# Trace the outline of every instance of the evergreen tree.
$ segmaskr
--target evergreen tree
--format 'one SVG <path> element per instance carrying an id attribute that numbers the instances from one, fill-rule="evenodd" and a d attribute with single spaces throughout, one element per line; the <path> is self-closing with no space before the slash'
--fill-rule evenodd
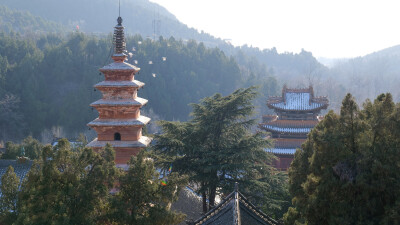
<path id="1" fill-rule="evenodd" d="M 49 224 L 95 224 L 105 220 L 104 216 L 107 210 L 107 204 L 109 196 L 109 190 L 113 185 L 118 172 L 115 167 L 114 158 L 115 153 L 109 145 L 99 152 L 95 152 L 89 148 L 78 149 L 72 152 L 70 145 L 66 139 L 62 139 L 54 148 L 48 145 L 43 149 L 41 157 L 32 167 L 26 179 L 23 183 L 21 192 L 18 201 L 18 215 L 17 224 L 40 224 L 44 225 Z"/>
<path id="2" fill-rule="evenodd" d="M 28 137 L 24 139 L 21 145 L 21 148 L 23 145 L 25 152 L 25 156 L 32 160 L 37 159 L 39 159 L 41 154 L 41 149 L 42 151 L 43 146 L 39 141 L 35 139 L 31 136 L 28 136 Z"/>
<path id="3" fill-rule="evenodd" d="M 21 144 L 16 144 L 12 142 L 7 142 L 5 147 L 6 147 L 5 153 L 0 157 L 3 159 L 17 159 L 18 156 L 25 156 L 32 160 L 41 158 L 40 157 L 43 146 L 39 141 L 33 138 L 31 136 L 26 137 Z"/>
<path id="4" fill-rule="evenodd" d="M 263 138 L 261 133 L 251 134 L 250 127 L 255 124 L 255 120 L 248 118 L 254 112 L 252 102 L 257 94 L 254 87 L 239 89 L 225 97 L 219 94 L 205 98 L 198 104 L 192 104 L 193 109 L 192 120 L 188 122 L 176 122 L 160 121 L 163 133 L 155 136 L 156 143 L 154 147 L 156 154 L 160 156 L 159 163 L 168 166 L 172 163 L 176 171 L 189 175 L 190 181 L 199 187 L 198 191 L 203 197 L 203 212 L 210 210 L 215 204 L 215 198 L 217 194 L 232 192 L 235 181 L 241 183 L 241 191 L 248 195 L 250 199 L 265 207 L 268 203 L 272 207 L 272 201 L 265 201 L 272 198 L 274 191 L 282 187 L 283 181 L 272 174 L 272 169 L 269 165 L 273 156 L 265 152 L 264 148 L 269 145 L 269 141 Z"/>
<path id="5" fill-rule="evenodd" d="M 0 201 L 0 224 L 10 224 L 15 220 L 17 213 L 17 209 L 16 207 L 18 190 L 20 181 L 15 172 L 13 167 L 9 166 L 5 174 L 1 178 L 1 184 L 0 188 L 1 192 Z"/>
<path id="6" fill-rule="evenodd" d="M 4 152 L 1 156 L 1 159 L 16 159 L 20 152 L 20 146 L 17 144 L 12 143 L 14 142 L 7 142 L 5 146 L 5 154 Z"/>
<path id="7" fill-rule="evenodd" d="M 400 175 L 395 171 L 399 171 L 400 121 L 400 105 L 394 105 L 391 94 L 381 94 L 374 102 L 366 101 L 363 110 L 359 110 L 352 96 L 348 94 L 343 101 L 339 116 L 331 111 L 325 117 L 311 132 L 308 139 L 304 144 L 301 151 L 297 151 L 289 172 L 290 182 L 290 191 L 293 197 L 294 208 L 290 208 L 285 217 L 286 224 L 396 224 L 400 224 L 399 205 Z"/>
<path id="8" fill-rule="evenodd" d="M 132 157 L 129 163 L 129 170 L 121 176 L 119 182 L 119 191 L 113 200 L 111 213 L 108 218 L 114 224 L 149 225 L 161 225 L 178 224 L 184 219 L 184 215 L 176 213 L 170 210 L 171 203 L 177 199 L 178 193 L 181 188 L 187 182 L 186 179 L 173 172 L 164 178 L 160 179 L 159 174 L 155 169 L 152 159 L 148 158 L 145 151 L 141 151 L 136 157 Z"/>

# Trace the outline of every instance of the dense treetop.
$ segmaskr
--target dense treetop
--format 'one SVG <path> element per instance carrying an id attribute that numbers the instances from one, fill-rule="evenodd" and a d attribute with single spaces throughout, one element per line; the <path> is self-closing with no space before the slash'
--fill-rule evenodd
<path id="1" fill-rule="evenodd" d="M 74 224 L 153 224 L 165 225 L 178 223 L 184 219 L 184 215 L 170 210 L 171 203 L 176 200 L 180 190 L 186 182 L 186 178 L 175 173 L 169 174 L 168 185 L 163 185 L 152 161 L 148 158 L 145 149 L 137 157 L 133 157 L 128 164 L 128 171 L 124 171 L 116 167 L 114 162 L 115 153 L 110 144 L 96 153 L 92 148 L 79 147 L 72 149 L 69 142 L 63 138 L 53 147 L 49 145 L 40 147 L 40 156 L 34 162 L 29 172 L 21 182 L 11 165 L 1 179 L 0 194 L 0 224 L 21 224 L 26 225 L 33 224 L 57 224 L 61 225 Z M 115 194 L 116 187 L 117 179 L 119 192 Z"/>
<path id="2" fill-rule="evenodd" d="M 288 196 L 285 192 L 285 177 L 275 171 L 270 165 L 274 155 L 267 153 L 264 149 L 271 144 L 269 140 L 265 139 L 262 132 L 252 133 L 250 128 L 257 122 L 250 117 L 254 111 L 252 101 L 257 94 L 254 87 L 239 89 L 228 95 L 224 96 L 218 94 L 202 99 L 199 103 L 193 104 L 192 119 L 187 122 L 181 122 L 159 121 L 163 132 L 155 137 L 155 143 L 153 148 L 157 158 L 157 162 L 162 168 L 172 164 L 177 172 L 188 175 L 191 182 L 197 192 L 202 195 L 203 203 L 203 213 L 209 212 L 215 205 L 216 196 L 226 195 L 232 191 L 235 182 L 239 182 L 241 186 L 241 191 L 254 203 L 265 210 L 270 215 L 280 218 L 282 211 L 286 211 L 285 204 Z"/>
<path id="3" fill-rule="evenodd" d="M 342 107 L 339 115 L 331 111 L 325 117 L 311 132 L 308 139 L 303 145 L 302 150 L 298 150 L 289 171 L 290 192 L 293 197 L 294 208 L 290 208 L 285 218 L 287 224 L 394 224 L 399 224 L 400 220 L 399 208 L 400 200 L 399 152 L 400 140 L 400 104 L 394 105 L 391 94 L 380 94 L 374 102 L 366 100 L 361 111 L 353 98 L 349 93 L 343 101 Z"/>

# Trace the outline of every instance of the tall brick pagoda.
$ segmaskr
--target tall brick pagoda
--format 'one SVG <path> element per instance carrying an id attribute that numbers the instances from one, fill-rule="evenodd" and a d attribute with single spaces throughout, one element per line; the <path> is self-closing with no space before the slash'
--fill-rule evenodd
<path id="1" fill-rule="evenodd" d="M 122 25 L 122 18 L 118 17 L 117 22 L 119 23 L 115 26 L 113 39 L 114 51 L 112 58 L 114 62 L 98 70 L 105 75 L 105 80 L 93 86 L 102 93 L 102 99 L 92 103 L 90 106 L 94 107 L 99 113 L 99 117 L 88 124 L 88 126 L 95 130 L 98 137 L 87 145 L 95 150 L 104 147 L 108 142 L 112 145 L 116 152 L 116 157 L 115 161 L 117 165 L 122 166 L 126 165 L 132 155 L 136 155 L 139 151 L 149 145 L 151 139 L 142 135 L 142 129 L 150 120 L 150 118 L 140 115 L 140 108 L 148 102 L 146 99 L 137 97 L 137 91 L 145 84 L 134 79 L 135 74 L 141 69 L 125 62 L 127 57 L 126 53 L 126 45 L 124 35 L 124 28 Z"/>
<path id="2" fill-rule="evenodd" d="M 327 108 L 329 106 L 327 97 L 315 97 L 312 87 L 301 89 L 288 89 L 285 84 L 282 91 L 282 96 L 274 97 L 270 97 L 267 102 L 267 106 L 271 109 L 273 109 L 277 115 L 263 115 L 263 121 L 258 127 L 272 134 L 269 138 L 274 139 L 274 148 L 266 149 L 279 158 L 274 162 L 274 167 L 280 170 L 287 170 L 294 157 L 295 150 L 301 147 L 302 143 L 306 140 L 308 134 L 314 126 L 318 123 L 320 118 L 318 115 L 320 111 Z"/>

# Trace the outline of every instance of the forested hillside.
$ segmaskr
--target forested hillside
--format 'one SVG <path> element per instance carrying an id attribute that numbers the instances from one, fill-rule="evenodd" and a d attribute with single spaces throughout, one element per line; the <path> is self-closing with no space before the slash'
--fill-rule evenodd
<path id="1" fill-rule="evenodd" d="M 352 93 L 358 103 L 361 104 L 367 99 L 372 99 L 376 96 L 382 93 L 391 93 L 395 102 L 400 102 L 400 74 L 400 46 L 395 46 L 369 54 L 365 56 L 342 60 L 338 60 L 331 68 L 319 69 L 310 74 L 309 78 L 318 94 L 328 96 L 330 103 L 330 108 L 338 112 L 340 108 L 342 99 L 346 96 L 346 93 Z"/>
<path id="2" fill-rule="evenodd" d="M 4 5 L 13 9 L 28 11 L 37 16 L 63 24 L 73 29 L 78 25 L 83 32 L 90 33 L 109 33 L 115 24 L 118 13 L 118 1 L 112 0 L 32 0 L 28 1 L 24 0 L 0 0 L 0 5 Z M 123 17 L 126 28 L 126 32 L 133 35 L 140 34 L 144 37 L 153 37 L 154 33 L 154 20 L 158 23 L 156 27 L 156 36 L 161 36 L 168 37 L 172 36 L 184 39 L 194 39 L 205 42 L 223 42 L 208 34 L 200 33 L 196 30 L 188 27 L 177 20 L 175 16 L 159 5 L 146 0 L 121 0 L 121 16 Z"/>
<path id="3" fill-rule="evenodd" d="M 366 97 L 371 99 L 382 93 L 388 92 L 392 93 L 395 102 L 400 102 L 400 46 L 395 46 L 365 56 L 352 59 L 336 64 L 330 71 L 329 77 L 335 78 L 336 82 L 341 83 L 346 87 L 347 91 L 352 93 L 359 101 L 363 101 Z"/>
<path id="4" fill-rule="evenodd" d="M 39 138 L 41 133 L 46 129 L 56 126 L 62 126 L 70 136 L 87 129 L 85 125 L 96 117 L 96 111 L 91 110 L 89 104 L 101 97 L 99 92 L 94 92 L 93 85 L 105 78 L 97 72 L 99 68 L 111 62 L 111 36 L 102 38 L 88 36 L 82 33 L 72 33 L 66 38 L 54 35 L 43 36 L 36 41 L 14 35 L 8 35 L 3 32 L 0 36 L 0 58 L 1 66 L 0 77 L 2 81 L 0 88 L 1 140 L 17 140 L 29 134 Z M 186 120 L 190 110 L 189 103 L 196 102 L 200 99 L 218 92 L 224 94 L 231 92 L 239 87 L 246 87 L 256 83 L 261 86 L 260 91 L 266 96 L 274 94 L 278 91 L 276 80 L 266 74 L 262 77 L 256 77 L 255 73 L 250 70 L 251 76 L 247 76 L 242 73 L 234 58 L 228 57 L 221 51 L 215 48 L 206 48 L 204 44 L 191 41 L 184 43 L 173 38 L 154 41 L 137 36 L 127 38 L 127 47 L 130 51 L 130 57 L 128 62 L 140 67 L 141 71 L 135 78 L 146 83 L 145 87 L 139 91 L 139 96 L 150 100 L 144 111 L 152 110 L 158 117 L 169 120 Z M 266 98 L 258 100 L 261 105 Z"/>
<path id="5" fill-rule="evenodd" d="M 49 21 L 42 18 L 38 16 L 35 16 L 30 13 L 11 9 L 0 4 L 0 30 L 7 33 L 12 32 L 17 32 L 22 35 L 28 35 L 33 36 L 43 34 L 49 32 L 64 32 L 68 29 L 61 24 Z"/>
<path id="6" fill-rule="evenodd" d="M 238 64 L 242 67 L 244 67 L 242 71 L 246 73 L 246 69 L 249 68 L 256 73 L 265 73 L 265 68 L 279 78 L 281 84 L 287 83 L 293 86 L 299 86 L 301 87 L 309 85 L 309 77 L 326 69 L 323 65 L 319 63 L 311 53 L 304 50 L 299 53 L 290 53 L 292 52 L 278 53 L 277 48 L 265 49 L 261 49 L 254 47 L 245 45 L 240 47 L 236 47 L 231 44 L 204 32 L 191 28 L 179 21 L 169 12 L 165 8 L 147 0 L 121 0 L 121 15 L 124 20 L 123 24 L 127 33 L 132 35 L 139 34 L 143 37 L 156 39 L 160 36 L 167 38 L 173 36 L 176 40 L 181 39 L 185 41 L 194 39 L 199 42 L 203 42 L 206 47 L 217 47 L 223 51 L 226 55 L 235 57 Z M 68 29 L 74 29 L 78 24 L 81 31 L 87 33 L 93 33 L 97 35 L 102 35 L 110 33 L 112 27 L 115 25 L 118 14 L 118 1 L 114 0 L 32 0 L 28 1 L 24 0 L 0 0 L 0 4 L 5 5 L 13 9 L 28 11 L 34 15 L 53 21 L 64 24 Z"/>

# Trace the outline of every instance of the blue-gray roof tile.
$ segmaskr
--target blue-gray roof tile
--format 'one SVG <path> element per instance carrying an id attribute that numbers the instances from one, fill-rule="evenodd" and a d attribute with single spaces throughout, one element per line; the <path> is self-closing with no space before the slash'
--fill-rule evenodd
<path id="1" fill-rule="evenodd" d="M 294 155 L 296 151 L 296 149 L 294 148 L 289 149 L 279 148 L 268 148 L 270 149 L 265 149 L 265 151 L 270 152 L 276 154 Z"/>
<path id="2" fill-rule="evenodd" d="M 292 127 L 285 128 L 279 127 L 268 125 L 263 125 L 261 126 L 272 131 L 288 133 L 308 133 L 310 132 L 312 128 L 290 128 Z"/>
<path id="3" fill-rule="evenodd" d="M 17 177 L 19 177 L 21 183 L 29 171 L 32 165 L 32 161 L 27 161 L 23 163 L 21 163 L 16 160 L 0 160 L 0 186 L 1 184 L 1 177 L 5 174 L 7 170 L 10 165 L 14 168 L 14 172 L 16 173 Z M 0 194 L 1 196 L 1 192 Z"/>
<path id="4" fill-rule="evenodd" d="M 289 92 L 284 95 L 286 101 L 284 102 L 274 103 L 270 104 L 277 108 L 281 109 L 290 110 L 311 110 L 316 109 L 323 106 L 324 104 L 311 101 L 310 102 L 311 94 L 309 93 L 293 93 Z"/>

